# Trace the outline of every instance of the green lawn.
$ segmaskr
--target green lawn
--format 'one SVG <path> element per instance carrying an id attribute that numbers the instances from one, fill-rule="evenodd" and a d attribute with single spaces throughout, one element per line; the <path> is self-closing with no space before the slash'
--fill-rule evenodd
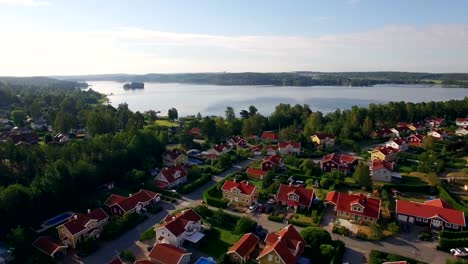
<path id="1" fill-rule="evenodd" d="M 231 246 L 239 240 L 240 235 L 236 235 L 232 234 L 232 231 L 223 229 L 221 228 L 215 227 L 205 233 L 205 237 L 200 241 L 199 248 L 201 251 L 216 259 L 228 251 Z"/>
<path id="2" fill-rule="evenodd" d="M 261 189 L 263 185 L 263 181 L 262 180 L 254 179 L 249 179 L 248 181 L 255 186 L 260 189 Z"/>
<path id="3" fill-rule="evenodd" d="M 156 120 L 155 122 L 158 126 L 169 127 L 175 127 L 180 126 L 177 123 L 169 121 L 170 120 Z"/>

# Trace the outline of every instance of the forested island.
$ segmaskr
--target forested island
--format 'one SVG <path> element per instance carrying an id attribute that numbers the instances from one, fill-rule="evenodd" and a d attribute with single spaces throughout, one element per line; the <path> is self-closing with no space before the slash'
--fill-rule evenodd
<path id="1" fill-rule="evenodd" d="M 138 82 L 130 82 L 132 83 L 127 83 L 123 85 L 123 87 L 125 90 L 132 89 L 144 89 L 144 83 Z"/>
<path id="2" fill-rule="evenodd" d="M 300 71 L 298 72 L 268 73 L 245 72 L 241 73 L 191 73 L 169 74 L 148 74 L 140 75 L 118 74 L 96 75 L 68 76 L 58 76 L 59 79 L 73 81 L 108 81 L 131 82 L 149 82 L 172 83 L 206 84 L 217 85 L 263 85 L 286 86 L 367 86 L 382 84 L 432 84 L 442 85 L 448 87 L 468 87 L 468 74 L 462 73 L 422 73 L 400 72 L 320 72 Z"/>

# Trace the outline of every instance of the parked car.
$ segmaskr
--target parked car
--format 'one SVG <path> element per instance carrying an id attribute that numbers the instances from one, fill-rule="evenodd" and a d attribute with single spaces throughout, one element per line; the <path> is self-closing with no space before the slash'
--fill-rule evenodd
<path id="1" fill-rule="evenodd" d="M 257 209 L 258 206 L 256 205 L 251 205 L 249 208 L 250 211 L 253 212 Z"/>
<path id="2" fill-rule="evenodd" d="M 269 199 L 267 203 L 272 204 L 276 203 L 277 202 L 273 199 Z"/>
<path id="3" fill-rule="evenodd" d="M 456 257 L 468 257 L 468 248 L 455 248 L 450 250 L 451 254 Z"/>

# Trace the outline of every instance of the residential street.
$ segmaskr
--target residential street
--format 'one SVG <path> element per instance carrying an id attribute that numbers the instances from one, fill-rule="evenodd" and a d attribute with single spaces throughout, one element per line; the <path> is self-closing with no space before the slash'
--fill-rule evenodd
<path id="1" fill-rule="evenodd" d="M 137 242 L 141 233 L 158 223 L 169 213 L 178 209 L 199 205 L 204 191 L 227 175 L 231 173 L 244 170 L 253 160 L 247 160 L 237 164 L 230 169 L 219 175 L 213 177 L 213 180 L 201 187 L 197 190 L 183 197 L 176 205 L 164 202 L 160 203 L 164 210 L 158 214 L 152 215 L 144 222 L 126 233 L 116 240 L 108 242 L 101 242 L 101 247 L 93 254 L 79 261 L 68 258 L 65 263 L 106 263 L 117 255 L 123 250 L 127 249 Z M 445 259 L 451 256 L 449 254 L 436 250 L 434 243 L 422 242 L 415 239 L 416 235 L 401 235 L 397 238 L 391 238 L 384 241 L 372 242 L 364 241 L 332 234 L 332 239 L 339 239 L 346 243 L 347 249 L 343 261 L 355 264 L 365 263 L 365 258 L 372 249 L 394 253 L 413 258 L 429 263 L 445 263 Z M 269 221 L 266 214 L 247 215 L 255 219 L 257 223 L 270 231 L 275 231 L 281 229 L 285 224 Z M 229 213 L 237 215 L 246 215 L 246 214 L 227 211 Z M 296 227 L 299 231 L 303 228 Z M 209 207 L 213 209 L 217 208 Z"/>
<path id="2" fill-rule="evenodd" d="M 117 239 L 109 242 L 101 241 L 100 247 L 96 252 L 80 261 L 75 259 L 68 258 L 64 261 L 67 263 L 106 263 L 116 256 L 122 251 L 130 247 L 138 241 L 141 233 L 163 220 L 166 215 L 177 209 L 199 205 L 203 195 L 204 190 L 205 190 L 223 178 L 232 173 L 244 170 L 253 160 L 248 159 L 235 165 L 231 168 L 218 175 L 214 176 L 212 181 L 209 182 L 195 191 L 181 198 L 181 202 L 176 205 L 163 202 L 160 204 L 164 210 L 156 214 L 152 215 L 150 214 L 147 220 L 126 233 Z"/>

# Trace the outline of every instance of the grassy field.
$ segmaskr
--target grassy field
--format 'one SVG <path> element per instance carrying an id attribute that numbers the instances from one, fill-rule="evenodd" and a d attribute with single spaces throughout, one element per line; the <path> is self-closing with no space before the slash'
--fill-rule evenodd
<path id="1" fill-rule="evenodd" d="M 239 240 L 240 235 L 235 235 L 229 230 L 222 229 L 222 228 L 215 227 L 208 231 L 207 230 L 205 237 L 200 241 L 199 248 L 201 251 L 216 259 L 220 257 L 220 256 L 228 251 L 231 246 Z"/>
<path id="2" fill-rule="evenodd" d="M 427 178 L 427 174 L 426 173 L 418 172 L 411 172 L 411 173 L 404 175 L 403 178 L 405 184 L 421 185 L 428 184 Z"/>
<path id="3" fill-rule="evenodd" d="M 155 122 L 158 126 L 167 127 L 175 127 L 180 126 L 177 123 L 169 121 L 170 120 L 156 120 Z"/>
<path id="4" fill-rule="evenodd" d="M 263 181 L 262 180 L 254 179 L 250 179 L 248 180 L 249 182 L 250 183 L 258 188 L 260 188 L 261 189 L 263 185 Z"/>

